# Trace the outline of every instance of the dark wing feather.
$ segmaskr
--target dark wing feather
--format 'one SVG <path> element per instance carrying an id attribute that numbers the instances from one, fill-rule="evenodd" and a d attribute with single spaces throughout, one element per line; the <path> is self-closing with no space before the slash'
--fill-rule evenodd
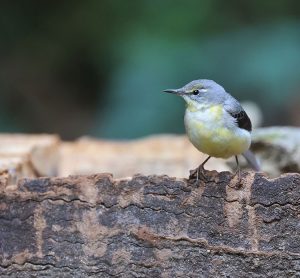
<path id="1" fill-rule="evenodd" d="M 248 116 L 244 110 L 242 110 L 237 113 L 229 112 L 231 116 L 237 120 L 237 123 L 239 127 L 244 129 L 250 132 L 252 131 L 252 125 L 250 120 Z"/>
<path id="2" fill-rule="evenodd" d="M 244 110 L 241 105 L 236 99 L 226 92 L 225 93 L 225 100 L 223 103 L 225 110 L 235 119 L 238 126 L 238 127 L 246 130 L 250 132 L 252 131 L 252 125 L 250 120 L 248 116 Z"/>

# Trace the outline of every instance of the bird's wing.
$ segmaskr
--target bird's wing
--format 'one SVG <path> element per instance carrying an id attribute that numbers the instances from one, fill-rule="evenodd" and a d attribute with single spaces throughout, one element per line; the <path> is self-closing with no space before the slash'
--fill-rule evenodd
<path id="1" fill-rule="evenodd" d="M 252 125 L 250 119 L 244 110 L 239 102 L 234 98 L 229 95 L 224 103 L 224 107 L 228 114 L 235 119 L 236 119 L 236 123 L 239 127 L 248 131 L 251 132 L 252 128 Z M 249 150 L 247 150 L 241 155 L 243 155 L 251 167 L 256 171 L 260 171 L 260 163 L 253 153 Z"/>
<path id="2" fill-rule="evenodd" d="M 252 132 L 252 125 L 250 120 L 248 116 L 244 110 L 242 110 L 237 113 L 231 113 L 229 112 L 232 117 L 235 118 L 239 127 L 244 129 L 250 132 L 251 130 Z"/>
<path id="3" fill-rule="evenodd" d="M 227 112 L 235 119 L 238 126 L 239 127 L 246 130 L 250 132 L 252 131 L 252 125 L 250 119 L 240 104 L 236 99 L 232 98 L 230 100 L 226 101 L 224 107 Z"/>

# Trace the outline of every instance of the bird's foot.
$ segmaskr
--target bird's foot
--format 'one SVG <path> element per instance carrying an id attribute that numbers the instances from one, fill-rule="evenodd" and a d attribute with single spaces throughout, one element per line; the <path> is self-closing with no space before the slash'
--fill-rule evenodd
<path id="1" fill-rule="evenodd" d="M 197 179 L 198 175 L 198 166 L 196 169 L 190 170 L 189 180 L 190 179 L 191 180 L 192 179 L 196 179 L 197 181 L 198 177 Z"/>
<path id="2" fill-rule="evenodd" d="M 215 181 L 214 177 L 211 176 L 210 171 L 205 170 L 203 166 L 201 164 L 200 166 L 193 170 L 190 170 L 189 180 L 194 180 L 198 183 L 201 180 L 207 183 L 209 182 L 213 182 Z"/>
<path id="3" fill-rule="evenodd" d="M 238 168 L 234 174 L 232 176 L 232 180 L 236 179 L 237 177 L 237 181 L 232 184 L 234 185 L 229 184 L 228 186 L 234 189 L 239 189 L 241 188 L 243 184 L 242 183 L 241 172 L 239 168 Z"/>

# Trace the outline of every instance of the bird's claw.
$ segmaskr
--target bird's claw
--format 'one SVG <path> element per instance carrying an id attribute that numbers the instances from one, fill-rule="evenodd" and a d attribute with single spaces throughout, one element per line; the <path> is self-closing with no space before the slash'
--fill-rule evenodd
<path id="1" fill-rule="evenodd" d="M 193 170 L 190 170 L 189 180 L 195 180 L 197 183 L 200 180 L 204 181 L 206 183 L 211 182 L 213 182 L 216 181 L 207 175 L 208 170 L 207 172 L 201 164 L 200 166 Z"/>
<path id="2" fill-rule="evenodd" d="M 240 189 L 242 186 L 242 181 L 240 169 L 238 168 L 236 172 L 232 175 L 232 180 L 236 178 L 234 177 L 238 177 L 238 179 L 236 183 L 233 184 L 235 185 L 229 185 L 231 184 L 227 185 L 231 188 L 236 189 Z"/>

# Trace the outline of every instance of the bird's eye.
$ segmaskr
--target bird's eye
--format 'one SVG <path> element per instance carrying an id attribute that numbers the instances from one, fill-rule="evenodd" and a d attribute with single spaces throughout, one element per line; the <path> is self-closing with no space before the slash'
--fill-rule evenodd
<path id="1" fill-rule="evenodd" d="M 193 95 L 198 95 L 199 94 L 199 90 L 193 90 L 192 94 L 193 92 Z"/>

